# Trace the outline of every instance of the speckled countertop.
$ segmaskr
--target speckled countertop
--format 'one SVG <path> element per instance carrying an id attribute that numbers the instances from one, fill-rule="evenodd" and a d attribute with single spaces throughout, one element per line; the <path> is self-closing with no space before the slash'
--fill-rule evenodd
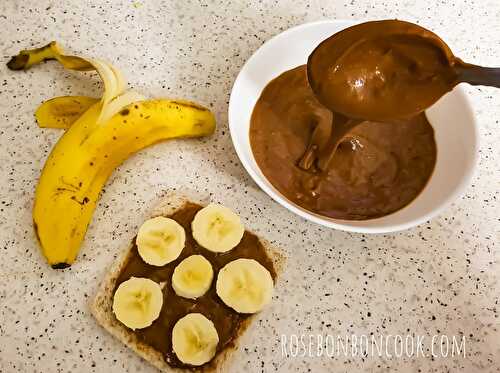
<path id="1" fill-rule="evenodd" d="M 500 151 L 500 92 L 487 88 L 469 88 L 480 125 L 481 141 L 479 170 L 464 196 L 437 218 L 417 228 L 391 235 L 361 235 L 325 229 L 296 217 L 272 201 L 251 180 L 238 161 L 228 133 L 227 108 L 231 86 L 242 64 L 266 39 L 294 25 L 321 19 L 400 18 L 420 23 L 441 35 L 459 56 L 479 64 L 500 66 L 500 2 L 496 0 L 468 0 L 429 2 L 380 0 L 312 1 L 105 1 L 5 0 L 0 3 L 1 54 L 0 87 L 0 372 L 154 372 L 152 368 L 96 325 L 87 306 L 105 272 L 165 190 L 190 188 L 234 208 L 244 218 L 246 225 L 283 248 L 290 259 L 273 302 L 244 337 L 232 372 L 389 372 L 500 372 L 500 223 Z M 111 60 L 124 70 L 132 85 L 155 96 L 187 97 L 207 105 L 215 112 L 219 125 L 215 136 L 204 140 L 165 142 L 128 159 L 112 176 L 106 187 L 76 264 L 64 271 L 55 271 L 47 267 L 38 249 L 31 225 L 31 209 L 35 184 L 47 154 L 61 133 L 57 130 L 40 130 L 32 114 L 41 101 L 60 94 L 97 94 L 100 88 L 95 78 L 83 79 L 79 73 L 65 71 L 55 64 L 46 64 L 25 73 L 8 72 L 3 63 L 20 49 L 56 39 L 72 50 Z M 466 356 L 397 358 L 385 356 L 294 357 L 282 353 L 281 335 L 371 335 L 466 336 Z"/>

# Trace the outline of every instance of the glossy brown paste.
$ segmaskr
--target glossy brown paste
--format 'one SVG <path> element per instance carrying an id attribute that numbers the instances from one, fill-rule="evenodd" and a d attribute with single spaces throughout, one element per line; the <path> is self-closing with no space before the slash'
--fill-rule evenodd
<path id="1" fill-rule="evenodd" d="M 455 65 L 463 63 L 452 55 L 452 53 L 446 44 L 432 32 L 412 23 L 396 20 L 382 20 L 363 23 L 338 32 L 318 45 L 308 59 L 308 71 L 309 83 L 319 99 L 327 108 L 351 118 L 367 119 L 379 121 L 406 118 L 416 115 L 425 110 L 456 85 L 458 77 Z"/>
<path id="2" fill-rule="evenodd" d="M 250 258 L 256 260 L 270 271 L 272 278 L 276 280 L 276 273 L 271 260 L 257 236 L 246 230 L 240 243 L 233 249 L 226 253 L 213 253 L 198 245 L 192 236 L 191 223 L 195 215 L 202 207 L 198 205 L 189 203 L 169 217 L 175 220 L 184 227 L 186 234 L 186 244 L 178 259 L 162 267 L 157 267 L 146 264 L 139 255 L 135 243 L 129 259 L 117 280 L 115 290 L 123 282 L 132 277 L 145 277 L 158 282 L 166 282 L 163 291 L 164 296 L 163 305 L 159 318 L 149 327 L 135 330 L 136 335 L 144 342 L 163 354 L 167 363 L 172 366 L 197 369 L 181 362 L 176 356 L 172 349 L 171 333 L 173 327 L 178 320 L 189 313 L 201 313 L 213 322 L 219 335 L 219 341 L 216 354 L 230 347 L 241 331 L 243 320 L 250 315 L 240 314 L 224 304 L 216 294 L 215 284 L 219 269 L 231 261 L 240 258 Z M 177 296 L 171 285 L 171 279 L 174 269 L 184 258 L 196 254 L 201 254 L 212 263 L 214 273 L 214 279 L 208 292 L 200 298 L 193 300 Z"/>
<path id="3" fill-rule="evenodd" d="M 411 119 L 392 121 L 384 123 L 366 121 L 353 129 L 337 149 L 325 172 L 314 168 L 304 170 L 297 166 L 306 150 L 313 130 L 321 120 L 331 124 L 333 114 L 318 102 L 307 81 L 306 66 L 304 65 L 281 74 L 266 86 L 256 104 L 251 118 L 250 139 L 253 154 L 260 169 L 273 186 L 287 198 L 303 208 L 328 217 L 355 220 L 362 220 L 384 216 L 400 209 L 412 201 L 424 187 L 432 174 L 436 159 L 436 147 L 433 130 L 424 113 L 419 114 Z"/>

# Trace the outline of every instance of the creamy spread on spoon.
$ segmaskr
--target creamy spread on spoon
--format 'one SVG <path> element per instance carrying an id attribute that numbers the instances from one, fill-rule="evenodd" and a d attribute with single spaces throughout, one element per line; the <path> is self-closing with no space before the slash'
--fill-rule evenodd
<path id="1" fill-rule="evenodd" d="M 394 20 L 366 22 L 344 30 L 321 42 L 309 57 L 307 65 L 309 82 L 319 101 L 331 110 L 351 118 L 384 121 L 411 117 L 425 110 L 456 85 L 458 76 L 454 66 L 462 60 L 456 59 L 446 44 L 435 34 L 415 24 Z"/>

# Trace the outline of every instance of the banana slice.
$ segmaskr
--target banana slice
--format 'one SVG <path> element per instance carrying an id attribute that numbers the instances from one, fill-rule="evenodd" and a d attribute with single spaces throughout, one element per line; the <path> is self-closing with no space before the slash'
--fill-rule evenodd
<path id="1" fill-rule="evenodd" d="M 190 313 L 177 321 L 172 331 L 172 348 L 178 358 L 181 362 L 195 366 L 199 366 L 204 364 L 209 361 L 214 357 L 219 340 L 218 334 L 213 322 L 200 313 Z"/>
<path id="2" fill-rule="evenodd" d="M 227 252 L 236 246 L 242 239 L 244 232 L 244 228 L 239 217 L 229 209 L 223 206 L 215 204 L 210 204 L 199 211 L 195 216 L 192 222 L 192 232 L 195 239 L 200 245 L 209 250 L 215 252 Z"/>
<path id="3" fill-rule="evenodd" d="M 216 284 L 216 292 L 225 304 L 240 313 L 254 313 L 260 311 L 271 301 L 273 290 L 273 281 L 270 272 L 256 260 L 250 259 L 237 259 L 225 265 L 219 272 Z"/>
<path id="4" fill-rule="evenodd" d="M 149 326 L 159 317 L 163 302 L 163 296 L 161 288 L 159 284 L 147 278 L 139 278 L 131 277 L 130 279 L 120 284 L 114 295 L 112 308 L 116 318 L 126 326 L 132 330 L 144 328 Z"/>
<path id="5" fill-rule="evenodd" d="M 136 242 L 139 254 L 146 263 L 156 266 L 163 266 L 177 259 L 185 245 L 185 232 L 183 227 L 173 219 L 160 216 L 147 220 L 140 228 L 137 235 Z"/>
<path id="6" fill-rule="evenodd" d="M 172 277 L 172 286 L 177 295 L 191 299 L 195 299 L 205 294 L 210 287 L 213 279 L 213 269 L 211 263 L 201 255 L 191 255 L 182 261 L 174 270 Z"/>

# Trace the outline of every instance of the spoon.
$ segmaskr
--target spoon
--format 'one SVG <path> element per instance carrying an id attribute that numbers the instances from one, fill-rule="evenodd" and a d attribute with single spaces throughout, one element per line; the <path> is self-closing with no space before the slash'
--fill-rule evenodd
<path id="1" fill-rule="evenodd" d="M 307 69 L 308 81 L 318 100 L 331 111 L 343 115 L 346 119 L 339 124 L 334 122 L 338 115 L 334 115 L 328 149 L 324 149 L 318 161 L 321 170 L 325 170 L 338 145 L 350 130 L 367 120 L 381 122 L 409 118 L 421 113 L 459 83 L 464 82 L 474 85 L 486 85 L 500 88 L 500 68 L 489 68 L 469 64 L 454 56 L 447 44 L 435 34 L 425 28 L 408 22 L 395 20 L 383 20 L 363 23 L 346 29 L 335 34 L 318 45 L 308 58 Z M 314 148 L 314 130 L 309 148 Z"/>

